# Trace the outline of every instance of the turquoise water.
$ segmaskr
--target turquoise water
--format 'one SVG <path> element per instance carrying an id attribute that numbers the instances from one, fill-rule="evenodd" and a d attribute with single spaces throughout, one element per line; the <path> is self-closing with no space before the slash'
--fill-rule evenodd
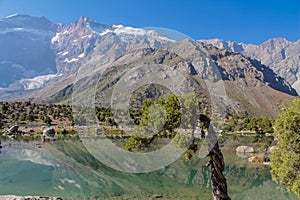
<path id="1" fill-rule="evenodd" d="M 13 141 L 6 141 L 1 143 L 3 147 L 0 156 L 0 195 L 10 194 L 21 195 L 59 196 L 65 199 L 86 199 L 92 197 L 102 199 L 121 199 L 125 198 L 148 199 L 156 195 L 160 195 L 167 199 L 211 199 L 210 176 L 210 170 L 204 167 L 208 159 L 194 156 L 190 162 L 185 162 L 182 157 L 172 164 L 160 170 L 148 173 L 133 174 L 117 171 L 106 166 L 93 157 L 79 141 L 59 141 L 41 144 L 42 148 L 38 148 L 37 142 L 32 142 L 28 143 Z M 271 180 L 270 167 L 260 167 L 251 165 L 246 158 L 240 158 L 235 153 L 235 145 L 230 145 L 222 148 L 226 164 L 226 168 L 224 172 L 228 183 L 228 191 L 232 199 L 288 199 L 298 199 L 292 194 L 287 192 L 283 189 L 278 189 L 278 185 Z"/>

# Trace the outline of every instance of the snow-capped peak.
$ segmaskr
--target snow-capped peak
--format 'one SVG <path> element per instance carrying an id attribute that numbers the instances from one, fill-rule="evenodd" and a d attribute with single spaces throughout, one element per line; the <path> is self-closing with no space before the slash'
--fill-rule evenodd
<path id="1" fill-rule="evenodd" d="M 104 25 L 103 25 L 94 21 L 92 21 L 87 19 L 84 21 L 87 21 L 88 28 L 93 32 L 101 35 L 101 33 L 105 32 L 105 30 L 109 27 Z"/>
<path id="2" fill-rule="evenodd" d="M 109 34 L 114 34 L 119 37 L 121 41 L 127 42 L 133 39 L 154 39 L 160 42 L 163 42 L 172 43 L 176 41 L 158 33 L 157 31 L 140 28 L 135 28 L 128 26 L 124 26 L 120 24 L 110 25 L 102 24 L 90 19 L 86 17 L 80 17 L 79 21 L 75 23 L 76 29 L 82 29 L 84 32 L 85 28 L 87 28 L 94 34 L 96 34 L 102 37 L 103 36 Z M 52 43 L 56 42 L 58 39 L 60 35 L 58 33 L 54 39 L 53 37 Z"/>
<path id="3" fill-rule="evenodd" d="M 113 32 L 120 37 L 126 40 L 126 38 L 130 39 L 131 37 L 138 38 L 154 38 L 159 41 L 164 41 L 174 43 L 172 42 L 176 42 L 176 41 L 165 36 L 159 34 L 157 31 L 153 30 L 148 30 L 140 28 L 135 28 L 128 26 L 117 25 Z M 127 37 L 130 36 L 129 38 Z"/>
<path id="4" fill-rule="evenodd" d="M 168 37 L 160 35 L 159 33 L 154 30 L 147 30 L 140 28 L 135 28 L 128 26 L 124 26 L 120 24 L 114 25 L 106 25 L 100 24 L 94 21 L 88 20 L 88 26 L 91 31 L 101 36 L 103 36 L 110 33 L 116 34 L 121 40 L 126 41 L 133 39 L 150 38 L 154 38 L 161 41 L 174 42 L 176 41 L 168 38 Z"/>
<path id="5" fill-rule="evenodd" d="M 123 28 L 124 26 L 120 24 L 115 24 L 117 25 L 113 25 L 111 26 L 115 29 L 119 28 Z"/>

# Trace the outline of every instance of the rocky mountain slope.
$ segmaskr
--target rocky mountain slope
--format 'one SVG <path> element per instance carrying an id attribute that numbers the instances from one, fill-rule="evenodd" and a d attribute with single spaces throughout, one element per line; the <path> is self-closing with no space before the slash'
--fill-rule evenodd
<path id="1" fill-rule="evenodd" d="M 61 88 L 60 92 L 50 93 L 59 87 L 56 83 L 49 92 L 49 88 L 44 89 L 44 94 L 48 96 L 45 98 L 54 102 L 63 100 L 71 101 L 70 97 L 67 99 L 65 94 L 69 91 L 74 91 L 85 99 L 90 95 L 87 91 L 96 89 L 97 93 L 96 98 L 101 105 L 105 107 L 109 106 L 111 102 L 111 97 L 120 80 L 127 73 L 133 70 L 138 66 L 151 64 L 156 65 L 168 66 L 170 70 L 178 72 L 183 75 L 175 78 L 175 85 L 179 84 L 183 76 L 189 83 L 189 88 L 192 88 L 204 102 L 218 101 L 219 105 L 218 109 L 229 109 L 221 111 L 234 113 L 256 115 L 270 115 L 274 116 L 278 114 L 280 105 L 293 98 L 297 93 L 284 79 L 277 75 L 269 68 L 263 65 L 259 62 L 243 56 L 237 53 L 221 50 L 211 45 L 189 40 L 185 40 L 180 42 L 174 43 L 155 49 L 147 48 L 128 53 L 122 56 L 106 66 L 105 70 L 101 71 L 102 65 L 98 66 L 95 58 L 86 65 L 84 69 L 88 71 L 91 68 L 96 70 L 91 74 L 87 73 L 79 78 L 75 84 L 69 83 L 65 88 Z M 221 81 L 224 88 L 225 93 L 216 93 L 209 91 L 209 86 L 207 81 Z M 151 73 L 151 69 L 145 69 L 134 72 L 130 78 L 135 83 L 139 82 L 140 77 L 144 77 Z M 161 69 L 157 75 L 162 80 L 169 76 L 167 70 Z M 130 91 L 124 89 L 125 94 Z M 97 76 L 95 72 L 100 72 Z M 87 87 L 87 85 L 92 85 L 92 87 Z"/>
<path id="2" fill-rule="evenodd" d="M 221 40 L 222 39 L 200 40 L 203 42 L 208 44 L 212 44 L 217 47 L 226 49 L 231 51 L 240 53 L 253 59 L 259 60 L 263 64 L 270 67 L 276 73 L 287 80 L 300 94 L 300 40 L 295 42 L 291 42 L 283 38 L 274 38 L 269 40 L 259 45 L 247 44 Z"/>
<path id="3" fill-rule="evenodd" d="M 58 26 L 44 17 L 40 18 L 33 17 L 26 15 L 11 15 L 0 21 L 0 87 L 7 87 L 18 80 L 21 80 L 25 78 L 32 78 L 41 75 L 47 75 L 56 72 L 55 54 L 50 44 L 50 39 L 54 36 Z"/>
<path id="4" fill-rule="evenodd" d="M 70 71 L 75 70 L 84 63 L 84 62 L 95 54 L 105 55 L 110 51 L 115 51 L 110 54 L 111 57 L 107 58 L 105 62 L 112 62 L 109 60 L 114 60 L 122 55 L 126 52 L 130 51 L 132 47 L 130 46 L 134 45 L 134 48 L 141 48 L 150 47 L 155 48 L 174 41 L 165 37 L 161 36 L 156 32 L 151 30 L 147 31 L 146 30 L 129 27 L 125 27 L 121 25 L 104 25 L 91 20 L 85 17 L 81 17 L 78 21 L 69 25 L 63 25 L 58 28 L 58 31 L 55 36 L 51 39 L 52 47 L 55 51 L 57 56 L 56 57 L 57 69 L 59 73 L 68 74 Z"/>
<path id="5" fill-rule="evenodd" d="M 109 51 L 114 52 L 102 62 L 110 62 L 131 49 L 134 44 L 134 49 L 139 48 L 146 48 L 150 47 L 155 48 L 175 41 L 160 35 L 156 31 L 150 30 L 146 30 L 118 25 L 104 25 L 96 22 L 85 17 L 81 17 L 78 21 L 68 25 L 60 24 L 55 24 L 43 17 L 40 18 L 17 14 L 7 17 L 0 21 L 0 46 L 8 48 L 0 48 L 0 68 L 1 72 L 0 91 L 2 97 L 7 98 L 13 93 L 17 93 L 42 88 L 55 81 L 74 72 L 84 63 L 96 54 L 104 55 Z"/>
<path id="6" fill-rule="evenodd" d="M 279 105 L 297 95 L 296 91 L 282 78 L 264 63 L 241 55 L 244 51 L 242 44 L 228 44 L 224 47 L 229 50 L 218 49 L 208 44 L 213 42 L 207 41 L 198 42 L 187 40 L 179 42 L 162 35 L 153 30 L 147 30 L 119 25 L 104 25 L 82 16 L 78 21 L 68 25 L 62 24 L 55 24 L 44 18 L 37 18 L 24 15 L 12 15 L 0 21 L 0 46 L 6 45 L 10 47 L 10 51 L 0 48 L 3 53 L 0 61 L 5 78 L 1 78 L 2 84 L 0 91 L 0 96 L 2 100 L 21 98 L 36 98 L 41 99 L 45 102 L 71 102 L 71 96 L 75 91 L 84 96 L 95 86 L 102 96 L 107 96 L 102 103 L 109 103 L 114 87 L 124 74 L 136 67 L 147 64 L 164 65 L 169 66 L 174 72 L 183 74 L 195 91 L 209 102 L 213 98 L 222 100 L 227 94 L 209 94 L 207 81 L 222 81 L 229 99 L 224 104 L 223 109 L 230 108 L 231 111 L 239 113 L 249 113 L 253 112 L 261 114 L 276 115 L 278 111 Z M 151 71 L 138 71 L 132 78 L 135 79 L 146 74 Z M 164 70 L 159 70 L 157 76 L 163 78 L 168 76 Z M 25 74 L 34 70 L 30 76 Z M 261 55 L 257 52 L 253 57 Z M 235 53 L 227 50 L 236 51 L 240 53 Z M 13 78 L 9 78 L 10 72 Z M 267 51 L 273 52 L 272 48 Z M 213 44 L 218 46 L 219 42 Z"/>

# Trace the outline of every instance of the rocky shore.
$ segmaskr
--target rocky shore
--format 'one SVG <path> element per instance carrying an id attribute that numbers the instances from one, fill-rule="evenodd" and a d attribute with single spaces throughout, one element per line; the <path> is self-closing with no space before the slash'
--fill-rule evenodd
<path id="1" fill-rule="evenodd" d="M 0 200 L 62 200 L 62 198 L 56 197 L 51 197 L 35 196 L 23 196 L 7 195 L 2 195 L 4 196 L 0 196 Z"/>

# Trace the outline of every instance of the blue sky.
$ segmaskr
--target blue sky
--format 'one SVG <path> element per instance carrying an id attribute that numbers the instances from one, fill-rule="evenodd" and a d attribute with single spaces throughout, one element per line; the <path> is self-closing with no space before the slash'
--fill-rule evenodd
<path id="1" fill-rule="evenodd" d="M 198 39 L 221 38 L 227 40 L 250 43 L 259 44 L 268 39 L 274 37 L 284 37 L 292 41 L 300 40 L 300 0 L 198 0 L 104 0 L 86 0 L 82 1 L 74 0 L 0 0 L 0 18 L 16 13 L 29 14 L 35 16 L 44 16 L 55 22 L 68 23 L 78 20 L 80 16 L 86 16 L 99 22 L 106 24 L 119 24 L 128 25 L 136 27 L 160 27 L 172 29 L 183 33 L 194 39 Z"/>

